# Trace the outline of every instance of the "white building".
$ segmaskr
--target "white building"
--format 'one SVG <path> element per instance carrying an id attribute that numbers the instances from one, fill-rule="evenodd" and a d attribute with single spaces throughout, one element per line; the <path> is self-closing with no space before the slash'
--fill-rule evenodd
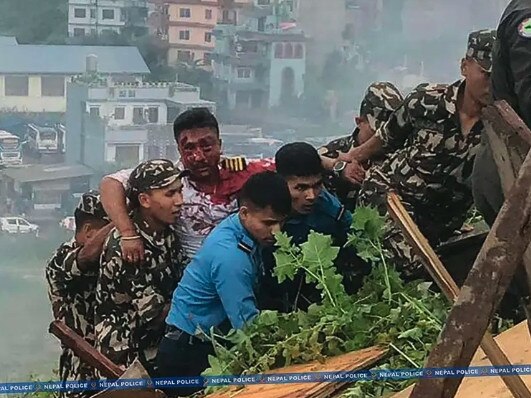
<path id="1" fill-rule="evenodd" d="M 106 32 L 125 33 L 124 30 L 128 28 L 135 37 L 147 33 L 148 0 L 69 0 L 68 27 L 69 36 L 74 37 L 80 37 L 90 35 L 99 35 Z"/>
<path id="2" fill-rule="evenodd" d="M 86 164 L 98 163 L 97 159 L 89 162 L 90 154 L 80 153 L 84 147 L 100 148 L 103 155 L 101 161 L 106 162 L 132 165 L 150 158 L 166 157 L 173 158 L 176 153 L 176 147 L 171 132 L 171 126 L 175 118 L 185 110 L 194 107 L 206 107 L 215 112 L 215 103 L 200 99 L 200 91 L 198 87 L 178 82 L 173 83 L 97 84 L 70 83 L 68 91 L 67 124 L 67 158 L 72 162 L 78 162 Z M 89 132 L 93 120 L 102 120 L 101 134 Z M 84 113 L 76 113 L 80 103 Z M 90 144 L 81 142 L 88 137 L 91 139 Z M 77 132 L 80 128 L 87 130 Z"/>

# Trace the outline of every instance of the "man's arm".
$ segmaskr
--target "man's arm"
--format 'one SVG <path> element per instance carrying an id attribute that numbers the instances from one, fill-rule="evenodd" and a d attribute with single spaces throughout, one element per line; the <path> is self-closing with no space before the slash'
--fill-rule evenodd
<path id="1" fill-rule="evenodd" d="M 256 306 L 256 301 L 253 288 L 254 281 L 252 269 L 253 265 L 248 255 L 236 248 L 227 248 L 216 254 L 216 260 L 212 267 L 212 278 L 221 301 L 233 328 L 240 329 L 248 322 L 252 320 L 259 312 Z"/>
<path id="2" fill-rule="evenodd" d="M 102 204 L 107 214 L 123 237 L 132 237 L 137 236 L 137 232 L 133 223 L 129 216 L 127 206 L 125 191 L 125 186 L 127 179 L 126 175 L 128 171 L 121 171 L 109 176 L 104 177 L 100 184 L 100 192 Z M 138 238 L 133 240 L 125 240 L 121 242 L 122 248 L 122 253 L 124 260 L 133 263 L 137 263 L 144 260 L 144 249 L 142 241 Z"/>
<path id="3" fill-rule="evenodd" d="M 365 162 L 378 155 L 384 153 L 391 153 L 403 147 L 410 134 L 413 132 L 413 128 L 410 113 L 411 109 L 418 103 L 418 91 L 413 91 L 391 115 L 388 121 L 380 127 L 372 137 L 360 146 L 352 148 L 349 154 L 349 158 L 360 162 Z"/>
<path id="4" fill-rule="evenodd" d="M 80 275 L 92 269 L 96 272 L 98 271 L 99 261 L 103 248 L 104 243 L 114 226 L 113 223 L 110 223 L 102 228 L 89 240 L 81 247 L 77 254 L 75 265 L 73 269 L 76 273 L 76 275 Z"/>
<path id="5" fill-rule="evenodd" d="M 134 350 L 132 338 L 132 327 L 135 314 L 130 311 L 124 311 L 122 304 L 130 301 L 130 293 L 123 286 L 123 273 L 129 269 L 134 269 L 138 267 L 128 267 L 124 264 L 115 231 L 102 254 L 99 278 L 96 290 L 96 296 L 97 302 L 95 314 L 95 322 L 96 348 L 119 366 L 128 364 L 134 355 Z"/>
<path id="6" fill-rule="evenodd" d="M 69 300 L 69 285 L 73 278 L 70 270 L 80 248 L 73 249 L 69 249 L 63 246 L 55 252 L 53 257 L 49 261 L 45 270 L 46 279 L 48 284 L 48 294 L 52 307 L 52 311 L 54 319 L 61 320 L 64 316 Z"/>

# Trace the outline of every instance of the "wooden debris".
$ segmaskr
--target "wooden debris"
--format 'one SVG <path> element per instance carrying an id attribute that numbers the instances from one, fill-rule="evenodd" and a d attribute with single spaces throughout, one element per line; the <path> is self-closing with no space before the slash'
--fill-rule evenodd
<path id="1" fill-rule="evenodd" d="M 494 338 L 497 343 L 503 350 L 513 365 L 526 365 L 531 363 L 531 344 L 529 344 L 529 339 L 526 322 L 523 322 Z M 510 398 L 513 396 L 499 377 L 473 377 L 464 379 L 455 397 L 458 398 Z M 478 349 L 470 366 L 489 366 L 490 362 L 482 350 Z M 401 392 L 394 395 L 389 398 L 410 398 L 411 393 L 413 386 L 410 387 Z M 531 375 L 524 375 L 522 378 L 527 387 L 531 388 Z"/>
<path id="2" fill-rule="evenodd" d="M 332 397 L 347 386 L 349 383 L 325 382 L 320 383 L 282 384 L 271 384 L 249 385 L 242 387 L 233 387 L 223 391 L 207 396 L 211 398 L 293 398 L 325 398 Z M 335 371 L 339 372 L 344 371 L 356 371 L 370 368 L 387 354 L 387 349 L 379 347 L 372 347 L 365 349 L 349 353 L 328 359 L 324 364 L 315 362 L 299 365 L 295 365 L 266 372 L 270 374 L 297 373 L 318 372 Z"/>
<path id="3" fill-rule="evenodd" d="M 432 248 L 402 204 L 398 196 L 394 193 L 390 193 L 387 200 L 389 212 L 391 216 L 399 226 L 410 244 L 422 259 L 424 265 L 434 280 L 449 300 L 455 302 L 459 293 L 459 288 L 450 275 Z M 481 346 L 492 364 L 496 366 L 510 366 L 511 364 L 502 349 L 498 346 L 490 333 L 486 332 L 481 342 Z M 519 376 L 501 376 L 507 388 L 511 391 L 513 396 L 519 398 L 530 398 L 531 394 L 527 387 Z"/>
<path id="4" fill-rule="evenodd" d="M 521 168 L 520 173 L 486 240 L 474 265 L 459 294 L 458 299 L 451 311 L 444 329 L 428 359 L 426 367 L 468 367 L 493 316 L 515 273 L 517 267 L 522 261 L 523 255 L 531 240 L 531 229 L 529 221 L 531 217 L 531 156 L 528 155 Z M 414 389 L 411 398 L 448 398 L 454 396 L 463 379 L 421 379 Z"/>

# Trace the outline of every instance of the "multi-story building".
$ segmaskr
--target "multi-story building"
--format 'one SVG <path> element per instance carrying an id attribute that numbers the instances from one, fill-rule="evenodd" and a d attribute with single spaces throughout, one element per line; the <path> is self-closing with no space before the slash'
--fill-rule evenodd
<path id="1" fill-rule="evenodd" d="M 215 106 L 213 102 L 201 100 L 199 88 L 179 82 L 166 83 L 115 84 L 104 81 L 88 83 L 74 81 L 68 85 L 68 99 L 66 119 L 66 158 L 68 163 L 80 163 L 101 169 L 105 163 L 117 163 L 123 165 L 134 165 L 147 159 L 164 157 L 175 159 L 177 154 L 176 145 L 171 132 L 172 121 L 182 112 L 193 107 L 206 107 L 215 112 Z"/>
<path id="2" fill-rule="evenodd" d="M 215 47 L 215 41 L 213 30 L 218 22 L 225 24 L 237 24 L 242 8 L 253 2 L 251 0 L 151 0 L 155 10 L 150 18 L 152 32 L 156 32 L 158 36 L 168 41 L 168 65 L 174 65 L 179 62 L 192 62 L 202 67 L 211 68 L 211 55 Z"/>
<path id="3" fill-rule="evenodd" d="M 277 107 L 288 103 L 303 92 L 306 63 L 306 39 L 303 33 L 293 28 L 293 23 L 283 22 L 290 17 L 278 11 L 282 9 L 272 4 L 260 5 L 268 0 L 256 0 L 253 7 L 244 9 L 241 22 L 237 25 L 219 23 L 215 30 L 216 47 L 213 57 L 213 74 L 216 90 L 220 102 L 227 104 L 229 109 L 259 109 Z"/>
<path id="4" fill-rule="evenodd" d="M 91 54 L 100 75 L 117 80 L 124 80 L 141 81 L 143 76 L 150 72 L 140 53 L 136 47 L 52 45 L 0 45 L 0 50 L 2 54 L 0 58 L 0 110 L 16 112 L 51 113 L 64 113 L 66 109 L 66 98 L 65 87 L 69 79 L 86 71 L 87 57 Z"/>
<path id="5" fill-rule="evenodd" d="M 113 32 L 135 37 L 141 36 L 147 33 L 148 0 L 69 0 L 68 27 L 69 36 L 74 37 L 80 37 L 90 35 L 99 35 L 109 32 Z"/>

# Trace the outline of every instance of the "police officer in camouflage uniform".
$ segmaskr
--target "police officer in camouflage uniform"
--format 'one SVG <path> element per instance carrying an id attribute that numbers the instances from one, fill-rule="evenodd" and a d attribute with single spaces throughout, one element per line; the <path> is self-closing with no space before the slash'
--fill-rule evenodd
<path id="1" fill-rule="evenodd" d="M 325 157 L 338 160 L 332 168 L 333 172 L 326 181 L 326 185 L 329 190 L 335 193 L 343 204 L 351 211 L 355 208 L 359 186 L 352 184 L 339 176 L 347 166 L 344 161 L 348 152 L 353 148 L 363 144 L 371 138 L 387 121 L 393 112 L 399 107 L 403 100 L 403 97 L 399 90 L 391 83 L 387 82 L 375 82 L 370 85 L 367 90 L 361 104 L 359 116 L 355 118 L 357 126 L 351 135 L 334 140 L 319 149 L 319 154 Z M 364 165 L 366 169 L 371 165 L 381 162 L 382 158 L 372 158 Z"/>
<path id="2" fill-rule="evenodd" d="M 472 167 L 484 127 L 481 121 L 481 111 L 490 101 L 490 73 L 492 65 L 492 50 L 495 39 L 495 30 L 475 31 L 469 35 L 467 51 L 460 68 L 465 79 L 449 85 L 422 84 L 410 93 L 384 126 L 367 143 L 350 151 L 353 161 L 362 161 L 381 150 L 390 154 L 382 164 L 370 169 L 360 191 L 358 204 L 377 206 L 381 213 L 387 213 L 386 198 L 389 191 L 396 191 L 422 231 L 433 245 L 450 237 L 456 229 L 461 227 L 473 202 L 470 185 Z M 394 225 L 387 235 L 384 244 L 394 258 L 394 264 L 408 278 L 423 272 L 422 264 L 407 243 L 399 228 Z"/>
<path id="3" fill-rule="evenodd" d="M 95 318 L 96 348 L 118 365 L 127 367 L 138 357 L 148 372 L 153 375 L 155 370 L 154 365 L 158 345 L 164 331 L 164 320 L 168 312 L 172 294 L 180 279 L 185 266 L 185 258 L 173 227 L 183 203 L 181 179 L 186 173 L 177 169 L 170 160 L 151 160 L 141 164 L 133 170 L 128 180 L 127 195 L 132 207 L 132 218 L 137 235 L 123 238 L 117 229 L 113 229 L 102 254 L 100 275 L 96 290 L 97 304 Z M 128 263 L 129 259 L 123 260 L 121 244 L 128 239 L 141 239 L 145 248 L 145 259 L 139 264 Z"/>
<path id="4" fill-rule="evenodd" d="M 531 129 L 531 0 L 513 0 L 507 7 L 501 19 L 497 33 L 498 38 L 493 57 L 493 69 L 492 76 L 493 96 L 495 100 L 506 100 Z M 492 225 L 504 201 L 504 197 L 496 165 L 493 159 L 488 139 L 485 135 L 482 139 L 482 144 L 474 165 L 473 186 L 475 204 L 489 225 Z"/>
<path id="5" fill-rule="evenodd" d="M 82 195 L 79 203 L 74 213 L 75 223 L 75 236 L 71 241 L 63 243 L 57 250 L 47 265 L 46 274 L 54 319 L 62 321 L 88 342 L 94 345 L 94 314 L 96 281 L 98 276 L 99 258 L 105 240 L 112 226 L 108 222 L 106 215 L 100 200 L 99 193 L 95 191 L 91 191 Z M 83 380 L 90 380 L 96 377 L 94 369 L 84 363 L 68 348 L 63 348 L 59 363 L 59 372 L 62 381 Z M 60 397 L 88 397 L 91 393 L 67 393 L 61 392 Z"/>

